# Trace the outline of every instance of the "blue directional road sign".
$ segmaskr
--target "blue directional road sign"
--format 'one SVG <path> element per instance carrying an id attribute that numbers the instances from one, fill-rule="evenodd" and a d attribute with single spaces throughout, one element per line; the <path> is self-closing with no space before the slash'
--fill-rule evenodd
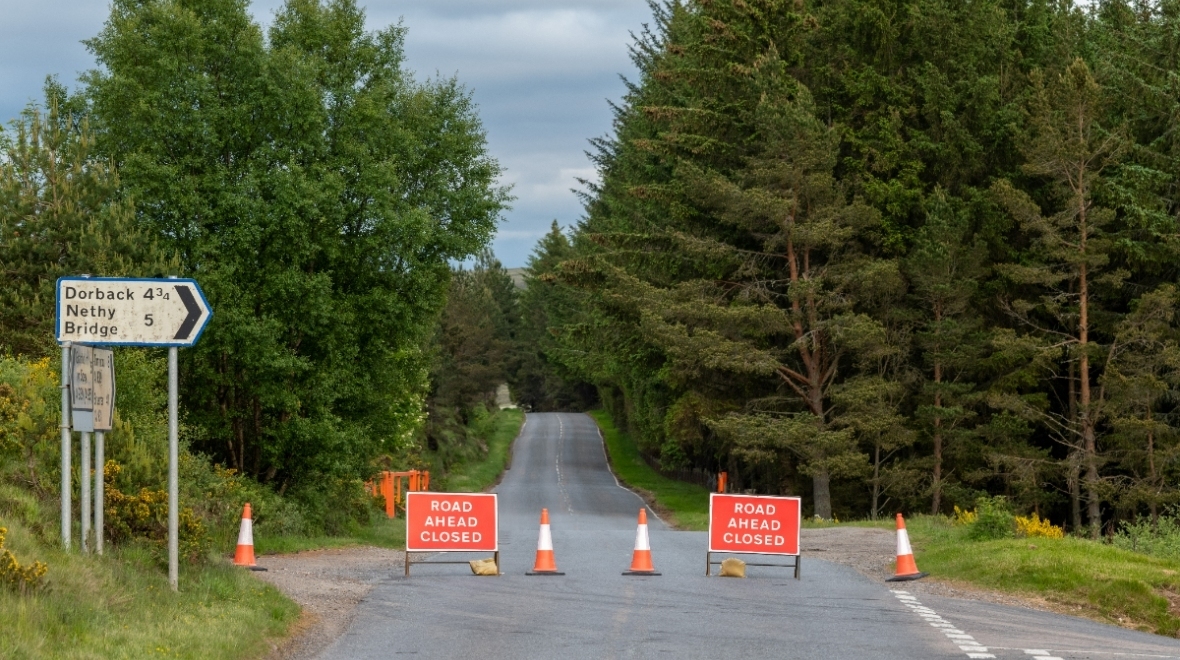
<path id="1" fill-rule="evenodd" d="M 212 311 L 202 291 L 193 279 L 108 278 L 100 277 L 62 277 L 57 282 L 56 337 L 59 343 L 71 342 L 92 345 L 121 345 L 183 347 L 193 346 L 212 317 Z"/>

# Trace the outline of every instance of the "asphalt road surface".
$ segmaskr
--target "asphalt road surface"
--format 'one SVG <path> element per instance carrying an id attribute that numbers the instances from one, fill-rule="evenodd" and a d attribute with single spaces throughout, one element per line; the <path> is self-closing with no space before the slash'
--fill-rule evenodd
<path id="1" fill-rule="evenodd" d="M 498 487 L 502 577 L 476 577 L 463 565 L 414 565 L 408 579 L 399 564 L 366 598 L 347 632 L 326 649 L 321 658 L 348 660 L 404 657 L 478 659 L 557 658 L 758 658 L 836 659 L 1049 658 L 1120 660 L 1180 657 L 1180 641 L 1136 632 L 1069 617 L 966 600 L 909 595 L 902 585 L 877 583 L 844 566 L 803 557 L 801 581 L 788 569 L 749 567 L 747 580 L 704 576 L 705 533 L 672 531 L 648 511 L 653 562 L 662 576 L 622 576 L 630 561 L 641 498 L 619 486 L 607 467 L 602 443 L 593 420 L 583 414 L 530 414 L 516 445 L 511 467 Z M 557 565 L 566 576 L 527 577 L 535 556 L 540 508 L 549 508 Z"/>

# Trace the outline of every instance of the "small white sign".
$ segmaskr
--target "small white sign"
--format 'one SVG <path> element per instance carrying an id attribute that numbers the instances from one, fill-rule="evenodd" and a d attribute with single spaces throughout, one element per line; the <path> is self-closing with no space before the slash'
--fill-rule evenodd
<path id="1" fill-rule="evenodd" d="M 58 343 L 72 342 L 99 345 L 190 346 L 194 344 L 212 316 L 212 310 L 196 282 L 190 279 L 161 279 L 64 277 L 57 281 L 56 336 Z"/>
<path id="2" fill-rule="evenodd" d="M 93 390 L 93 405 L 92 410 L 94 431 L 109 431 L 113 429 L 113 419 L 115 403 L 115 372 L 113 362 L 113 349 L 92 348 L 91 353 L 91 379 Z"/>
<path id="3" fill-rule="evenodd" d="M 92 377 L 92 350 L 89 346 L 76 345 L 70 349 L 71 363 L 70 398 L 71 406 L 71 427 L 78 432 L 94 432 L 94 419 L 93 415 L 94 401 L 94 389 Z"/>

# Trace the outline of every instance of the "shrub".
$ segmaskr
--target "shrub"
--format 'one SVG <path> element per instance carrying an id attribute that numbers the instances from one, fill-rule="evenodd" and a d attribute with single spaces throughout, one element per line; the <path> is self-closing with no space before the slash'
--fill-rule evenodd
<path id="1" fill-rule="evenodd" d="M 962 510 L 957 504 L 954 508 L 954 516 L 951 523 L 956 526 L 965 526 L 974 524 L 977 519 L 977 513 L 973 510 Z"/>
<path id="2" fill-rule="evenodd" d="M 143 488 L 136 494 L 131 495 L 122 493 L 114 483 L 122 468 L 114 461 L 108 461 L 104 467 L 105 494 L 106 504 L 104 523 L 111 542 L 116 545 L 135 541 L 145 543 L 158 563 L 167 563 L 168 511 L 167 491 Z M 189 506 L 178 510 L 179 556 L 191 563 L 201 562 L 207 556 L 212 544 L 206 526 Z"/>
<path id="3" fill-rule="evenodd" d="M 981 497 L 976 500 L 975 521 L 969 526 L 968 537 L 974 540 L 992 540 L 1012 537 L 1015 532 L 1015 518 L 1005 497 L 1001 496 Z"/>
<path id="4" fill-rule="evenodd" d="M 1174 508 L 1165 515 L 1159 517 L 1154 525 L 1149 519 L 1142 518 L 1133 522 L 1123 522 L 1111 540 L 1113 545 L 1128 550 L 1158 557 L 1180 559 L 1180 520 Z"/>
<path id="5" fill-rule="evenodd" d="M 1039 518 L 1038 514 L 1034 512 L 1028 517 L 1021 517 L 1019 516 L 1015 518 L 1016 530 L 1018 536 L 1025 537 L 1064 538 L 1064 529 L 1054 525 L 1047 520 Z"/>
<path id="6" fill-rule="evenodd" d="M 8 530 L 0 526 L 0 583 L 13 590 L 23 595 L 38 589 L 43 586 L 48 567 L 43 562 L 35 561 L 30 565 L 22 567 L 13 553 L 4 547 Z"/>

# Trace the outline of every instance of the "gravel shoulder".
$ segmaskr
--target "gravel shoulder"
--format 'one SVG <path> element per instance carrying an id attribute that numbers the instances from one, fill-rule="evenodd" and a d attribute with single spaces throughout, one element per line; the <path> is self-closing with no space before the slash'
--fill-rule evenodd
<path id="1" fill-rule="evenodd" d="M 404 552 L 376 547 L 353 547 L 259 557 L 259 564 L 269 570 L 255 574 L 261 579 L 273 585 L 301 606 L 303 611 L 289 636 L 273 647 L 269 660 L 309 660 L 316 657 L 348 628 L 359 605 L 377 582 L 401 571 L 404 564 Z M 877 528 L 834 527 L 803 529 L 801 533 L 804 574 L 808 559 L 820 559 L 849 566 L 872 580 L 883 583 L 892 576 L 896 539 L 894 532 Z M 975 600 L 1065 614 L 1078 614 L 1064 607 L 1042 599 L 1016 596 L 945 581 L 925 579 L 906 583 L 904 588 L 912 593 Z"/>
<path id="2" fill-rule="evenodd" d="M 255 573 L 257 577 L 273 585 L 301 606 L 302 612 L 290 635 L 272 648 L 269 660 L 307 660 L 315 657 L 346 630 L 354 617 L 357 607 L 377 582 L 404 567 L 404 552 L 370 546 L 310 551 L 283 555 L 259 556 L 258 563 L 268 571 Z"/>

